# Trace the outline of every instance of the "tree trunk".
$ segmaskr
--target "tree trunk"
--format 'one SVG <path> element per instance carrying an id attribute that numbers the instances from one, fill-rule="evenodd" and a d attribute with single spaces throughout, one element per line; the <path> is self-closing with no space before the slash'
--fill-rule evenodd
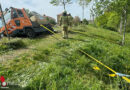
<path id="1" fill-rule="evenodd" d="M 90 22 L 92 20 L 91 17 L 92 17 L 90 13 Z"/>
<path id="2" fill-rule="evenodd" d="M 94 14 L 92 14 L 93 21 L 93 25 L 95 25 L 94 18 Z"/>
<path id="3" fill-rule="evenodd" d="M 63 0 L 64 12 L 66 9 L 66 5 L 64 0 Z"/>
<path id="4" fill-rule="evenodd" d="M 82 10 L 82 21 L 84 18 L 84 5 L 83 3 Z"/>
<path id="5" fill-rule="evenodd" d="M 124 12 L 125 17 L 124 24 L 124 31 L 123 36 L 122 45 L 126 44 L 125 43 L 125 36 L 126 30 L 127 18 L 127 13 L 126 8 Z"/>
<path id="6" fill-rule="evenodd" d="M 94 23 L 94 14 L 93 16 L 93 25 Z"/>
<path id="7" fill-rule="evenodd" d="M 120 25 L 119 32 L 121 34 L 122 34 L 122 30 L 123 24 L 123 16 L 121 15 Z"/>
<path id="8" fill-rule="evenodd" d="M 94 16 L 94 10 L 92 6 L 92 19 L 94 27 L 95 25 L 94 18 L 95 14 Z"/>

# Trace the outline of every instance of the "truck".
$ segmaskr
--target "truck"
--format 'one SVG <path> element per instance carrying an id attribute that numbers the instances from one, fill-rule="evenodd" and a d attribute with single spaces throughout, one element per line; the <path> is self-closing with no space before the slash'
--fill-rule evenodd
<path id="1" fill-rule="evenodd" d="M 26 10 L 24 8 L 20 9 L 19 9 L 12 7 L 8 8 L 10 9 L 6 9 L 6 11 L 4 11 L 4 15 L 6 26 L 8 31 L 8 35 L 12 36 L 25 35 L 31 38 L 33 38 L 39 33 L 46 32 L 49 31 L 44 28 L 40 26 L 41 25 L 35 22 L 36 21 L 31 21 L 31 20 L 26 12 Z M 2 21 L 1 14 L 0 17 L 0 33 L 1 35 L 5 35 L 6 37 L 7 33 L 5 30 L 5 27 Z M 50 24 L 49 23 L 47 24 L 43 24 L 43 25 L 53 31 L 54 31 Z M 44 19 L 44 17 L 39 14 L 39 18 L 42 19 Z"/>

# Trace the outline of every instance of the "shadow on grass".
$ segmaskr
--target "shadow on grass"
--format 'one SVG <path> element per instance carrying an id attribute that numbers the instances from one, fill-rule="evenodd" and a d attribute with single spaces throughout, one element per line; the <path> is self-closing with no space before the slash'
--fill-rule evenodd
<path id="1" fill-rule="evenodd" d="M 27 48 L 27 45 L 21 40 L 14 40 L 16 41 L 11 41 L 6 43 L 2 43 L 0 46 L 0 53 L 1 55 L 9 51 L 14 50 L 20 49 L 23 48 Z"/>
<path id="2" fill-rule="evenodd" d="M 77 41 L 88 42 L 86 40 L 82 39 L 70 38 L 68 39 L 71 40 Z"/>
<path id="3" fill-rule="evenodd" d="M 94 35 L 90 35 L 84 34 L 84 33 L 79 31 L 79 32 L 70 31 L 71 34 L 79 34 L 86 37 L 95 38 L 99 38 L 112 43 L 116 44 L 121 45 L 121 42 L 120 41 L 116 41 L 112 39 L 113 40 L 110 40 L 106 38 L 102 37 L 104 36 L 98 35 L 96 35 L 92 34 Z"/>
<path id="4" fill-rule="evenodd" d="M 43 38 L 49 35 L 52 35 L 52 33 L 47 32 L 43 32 L 41 33 L 37 33 L 35 37 L 36 38 L 30 38 L 31 39 L 38 39 Z M 16 35 L 18 36 L 13 36 L 13 38 L 19 37 L 20 38 L 28 38 L 30 37 L 28 37 L 25 35 Z"/>

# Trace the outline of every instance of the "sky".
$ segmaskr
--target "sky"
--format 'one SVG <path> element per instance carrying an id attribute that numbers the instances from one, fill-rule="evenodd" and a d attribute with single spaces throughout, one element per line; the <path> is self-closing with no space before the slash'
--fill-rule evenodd
<path id="1" fill-rule="evenodd" d="M 50 3 L 51 0 L 0 0 L 0 2 L 4 11 L 5 8 L 8 8 L 12 6 L 12 7 L 19 8 L 24 8 L 28 9 L 32 11 L 35 11 L 41 14 L 41 15 L 46 14 L 44 15 L 50 16 L 56 19 L 57 19 L 57 14 L 61 13 L 62 11 L 63 13 L 63 6 L 54 6 L 51 4 Z M 78 16 L 82 19 L 82 8 L 77 4 L 79 3 L 73 2 L 75 3 L 66 6 L 67 11 L 69 14 L 70 12 L 73 17 Z M 86 19 L 90 20 L 90 11 L 89 9 L 91 8 L 92 4 L 91 2 L 89 6 L 88 4 L 88 7 L 85 8 L 85 17 Z M 77 0 L 72 0 L 75 1 Z"/>

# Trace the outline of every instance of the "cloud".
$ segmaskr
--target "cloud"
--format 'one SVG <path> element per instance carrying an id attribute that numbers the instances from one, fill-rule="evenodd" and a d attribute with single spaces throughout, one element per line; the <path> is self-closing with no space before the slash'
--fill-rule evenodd
<path id="1" fill-rule="evenodd" d="M 45 14 L 55 18 L 55 19 L 57 18 L 57 14 L 61 13 L 63 11 L 63 7 L 61 6 L 54 6 L 50 4 L 50 0 L 1 0 L 1 2 L 3 9 L 8 8 L 12 6 L 12 7 L 21 8 L 26 8 L 32 11 L 35 11 L 41 14 L 41 15 Z M 71 16 L 80 16 L 81 18 L 82 14 L 82 10 L 80 6 L 76 3 L 74 3 L 70 5 L 67 5 L 67 11 L 73 15 Z M 90 13 L 88 9 L 90 8 L 86 8 L 85 13 L 86 18 L 89 19 L 89 15 L 90 17 L 89 13 Z"/>

